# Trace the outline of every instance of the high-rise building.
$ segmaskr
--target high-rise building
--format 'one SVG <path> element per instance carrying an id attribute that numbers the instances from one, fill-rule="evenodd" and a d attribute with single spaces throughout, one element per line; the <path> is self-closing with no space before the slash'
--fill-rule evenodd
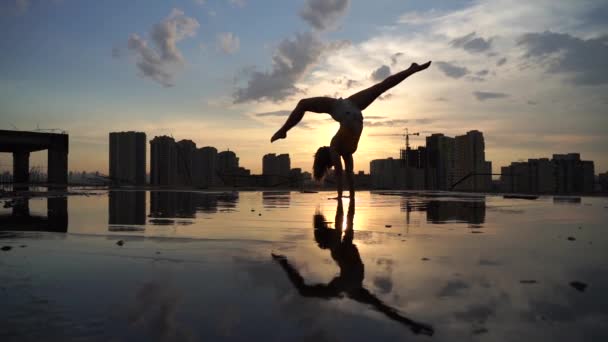
<path id="1" fill-rule="evenodd" d="M 263 155 L 263 169 L 262 173 L 265 178 L 267 186 L 271 186 L 284 183 L 287 184 L 290 176 L 291 165 L 290 160 L 289 154 L 282 154 L 276 155 L 274 153 Z"/>
<path id="2" fill-rule="evenodd" d="M 576 193 L 591 193 L 594 189 L 594 165 L 593 161 L 581 161 L 579 153 L 569 153 L 567 154 L 554 154 L 552 160 L 555 165 L 556 192 L 561 194 Z"/>
<path id="3" fill-rule="evenodd" d="M 451 137 L 447 137 L 440 133 L 426 137 L 426 150 L 427 154 L 426 161 L 426 189 L 433 190 L 450 190 L 451 186 L 455 183 L 455 139 Z"/>
<path id="4" fill-rule="evenodd" d="M 491 187 L 491 162 L 485 161 L 485 145 L 483 133 L 476 130 L 472 130 L 461 136 L 456 136 L 455 141 L 455 181 L 458 182 L 468 176 L 469 177 L 457 185 L 455 190 L 474 191 L 489 191 Z"/>
<path id="5" fill-rule="evenodd" d="M 146 133 L 129 131 L 130 132 L 113 132 L 109 133 L 109 168 L 110 178 L 115 185 L 144 185 L 146 180 Z"/>
<path id="6" fill-rule="evenodd" d="M 598 175 L 598 180 L 600 187 L 600 191 L 604 193 L 608 193 L 608 172 L 606 172 Z"/>
<path id="7" fill-rule="evenodd" d="M 554 154 L 552 160 L 546 158 L 534 159 L 530 159 L 526 162 L 514 162 L 509 166 L 501 168 L 501 182 L 502 186 L 501 190 L 506 192 L 535 193 L 545 194 L 554 193 L 564 194 L 581 193 L 591 193 L 594 189 L 594 165 L 592 161 L 581 161 L 579 153 L 571 153 L 569 154 Z"/>
<path id="8" fill-rule="evenodd" d="M 193 163 L 196 150 L 196 144 L 191 140 L 184 140 L 177 141 L 177 184 L 183 186 L 191 186 L 195 184 L 193 180 L 194 176 L 194 167 Z"/>
<path id="9" fill-rule="evenodd" d="M 165 186 L 172 186 L 177 184 L 177 161 L 178 157 L 177 146 L 174 139 L 172 137 L 164 136 L 158 136 L 150 141 L 151 149 L 151 177 L 150 182 L 152 185 Z"/>
<path id="10" fill-rule="evenodd" d="M 403 171 L 404 168 L 400 159 L 386 158 L 388 159 L 378 159 L 370 161 L 371 186 L 376 189 L 398 189 L 403 188 L 404 184 L 405 173 Z"/>
<path id="11" fill-rule="evenodd" d="M 219 180 L 217 174 L 217 157 L 218 153 L 216 148 L 207 146 L 196 150 L 194 154 L 193 165 L 193 181 L 195 186 L 203 188 L 208 188 L 219 185 Z"/>
<path id="12" fill-rule="evenodd" d="M 237 184 L 237 178 L 241 176 L 239 170 L 239 159 L 233 151 L 228 150 L 217 153 L 217 173 L 221 183 L 227 186 L 233 186 Z"/>

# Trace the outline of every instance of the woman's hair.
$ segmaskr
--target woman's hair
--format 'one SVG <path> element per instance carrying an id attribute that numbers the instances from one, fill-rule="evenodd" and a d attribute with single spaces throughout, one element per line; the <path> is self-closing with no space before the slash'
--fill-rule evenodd
<path id="1" fill-rule="evenodd" d="M 313 169 L 313 176 L 316 181 L 319 181 L 323 179 L 329 169 L 332 167 L 332 163 L 330 149 L 327 145 L 319 148 L 315 154 L 314 158 Z"/>

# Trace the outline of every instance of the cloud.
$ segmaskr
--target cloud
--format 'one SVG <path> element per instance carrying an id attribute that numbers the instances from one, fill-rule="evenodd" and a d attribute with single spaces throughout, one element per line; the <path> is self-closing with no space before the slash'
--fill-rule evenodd
<path id="1" fill-rule="evenodd" d="M 351 79 L 347 79 L 345 83 L 346 88 L 348 89 L 359 86 L 360 84 L 360 82 L 356 80 Z"/>
<path id="2" fill-rule="evenodd" d="M 404 54 L 400 52 L 397 52 L 391 56 L 391 66 L 395 66 L 397 63 L 399 58 L 403 56 Z"/>
<path id="3" fill-rule="evenodd" d="M 232 6 L 237 7 L 244 8 L 246 4 L 246 0 L 228 0 L 228 1 Z"/>
<path id="4" fill-rule="evenodd" d="M 567 74 L 570 81 L 578 85 L 596 85 L 608 83 L 608 36 L 585 39 L 575 37 L 569 34 L 546 31 L 541 33 L 531 33 L 525 34 L 518 40 L 518 44 L 526 50 L 524 57 L 542 64 L 548 73 L 559 74 Z"/>
<path id="5" fill-rule="evenodd" d="M 504 93 L 494 92 L 476 91 L 472 93 L 476 98 L 477 100 L 482 101 L 488 100 L 491 99 L 497 99 L 509 97 L 509 95 Z"/>
<path id="6" fill-rule="evenodd" d="M 335 27 L 340 18 L 345 14 L 350 2 L 349 0 L 307 0 L 303 7 L 299 13 L 300 17 L 308 23 L 315 29 L 320 31 L 324 31 Z"/>
<path id="7" fill-rule="evenodd" d="M 167 18 L 154 26 L 150 33 L 150 39 L 154 43 L 154 47 L 149 46 L 147 40 L 134 33 L 129 37 L 128 44 L 129 50 L 136 54 L 136 64 L 141 74 L 145 77 L 149 77 L 166 87 L 172 86 L 175 72 L 184 65 L 185 61 L 181 53 L 176 44 L 180 41 L 186 38 L 195 36 L 199 25 L 198 21 L 193 18 L 185 16 L 184 12 L 178 9 L 173 9 Z"/>
<path id="8" fill-rule="evenodd" d="M 389 93 L 382 95 L 377 99 L 380 101 L 387 100 L 391 99 L 394 95 L 392 93 Z"/>
<path id="9" fill-rule="evenodd" d="M 381 81 L 391 75 L 391 71 L 389 66 L 385 65 L 382 65 L 382 66 L 372 72 L 371 76 L 372 80 L 377 81 Z"/>
<path id="10" fill-rule="evenodd" d="M 217 34 L 218 46 L 223 52 L 227 54 L 232 54 L 238 51 L 240 46 L 240 40 L 238 36 L 231 32 L 225 32 Z"/>
<path id="11" fill-rule="evenodd" d="M 267 112 L 253 114 L 256 116 L 259 117 L 280 116 L 287 116 L 292 112 L 288 110 L 279 110 L 277 111 Z"/>
<path id="12" fill-rule="evenodd" d="M 491 47 L 491 39 L 487 40 L 481 37 L 476 36 L 476 31 L 466 35 L 455 39 L 450 42 L 453 47 L 461 48 L 471 53 L 478 53 L 488 51 Z"/>
<path id="13" fill-rule="evenodd" d="M 119 47 L 113 47 L 111 53 L 112 57 L 115 58 L 121 58 L 123 54 L 122 49 Z"/>
<path id="14" fill-rule="evenodd" d="M 277 102 L 285 99 L 301 91 L 295 84 L 305 75 L 307 71 L 317 63 L 323 54 L 323 53 L 342 48 L 347 42 L 342 42 L 324 43 L 318 36 L 309 32 L 298 34 L 292 39 L 287 38 L 280 42 L 273 56 L 271 70 L 265 72 L 253 71 L 245 87 L 237 89 L 234 95 L 234 103 L 240 103 L 253 100 L 261 101 L 264 100 L 269 100 Z"/>
<path id="15" fill-rule="evenodd" d="M 410 121 L 406 119 L 392 119 L 394 120 L 376 121 L 367 121 L 365 122 L 365 126 L 370 127 L 391 127 L 396 126 L 403 125 L 407 124 Z"/>
<path id="16" fill-rule="evenodd" d="M 465 67 L 460 67 L 450 63 L 446 62 L 439 61 L 434 63 L 446 76 L 453 78 L 458 79 L 470 73 L 470 71 Z"/>

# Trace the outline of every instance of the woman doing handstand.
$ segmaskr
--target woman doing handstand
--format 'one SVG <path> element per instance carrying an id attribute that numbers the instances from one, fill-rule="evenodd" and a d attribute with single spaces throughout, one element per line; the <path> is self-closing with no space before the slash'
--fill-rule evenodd
<path id="1" fill-rule="evenodd" d="M 333 165 L 337 181 L 338 198 L 342 197 L 343 188 L 342 183 L 342 175 L 343 171 L 341 157 L 344 161 L 344 168 L 346 172 L 346 177 L 351 197 L 354 193 L 353 166 L 353 154 L 357 149 L 363 126 L 363 116 L 361 111 L 365 109 L 382 94 L 413 74 L 426 69 L 430 66 L 431 62 L 420 65 L 414 63 L 407 69 L 388 77 L 383 81 L 352 95 L 345 99 L 338 99 L 327 97 L 317 97 L 301 99 L 284 124 L 272 137 L 271 142 L 286 138 L 287 132 L 301 121 L 305 112 L 326 113 L 330 114 L 332 118 L 340 123 L 340 128 L 331 141 L 330 146 L 320 147 L 315 154 L 313 168 L 313 175 L 316 180 L 321 180 Z"/>

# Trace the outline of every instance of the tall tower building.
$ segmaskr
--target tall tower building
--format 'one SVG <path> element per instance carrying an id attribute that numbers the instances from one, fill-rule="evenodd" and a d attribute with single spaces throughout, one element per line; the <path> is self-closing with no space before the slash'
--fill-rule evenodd
<path id="1" fill-rule="evenodd" d="M 455 139 L 451 137 L 447 137 L 440 133 L 426 137 L 426 185 L 426 189 L 433 190 L 449 190 L 456 180 L 455 179 Z"/>
<path id="2" fill-rule="evenodd" d="M 278 184 L 287 183 L 290 177 L 290 173 L 291 167 L 289 154 L 283 154 L 277 155 L 273 153 L 263 155 L 263 169 L 262 173 L 265 177 L 265 186 L 274 186 Z"/>
<path id="3" fill-rule="evenodd" d="M 130 132 L 115 132 L 109 133 L 109 143 L 110 147 L 109 154 L 109 170 L 112 183 L 116 185 L 145 185 L 146 159 L 146 133 L 129 131 Z"/>
<path id="4" fill-rule="evenodd" d="M 456 136 L 455 141 L 455 181 L 459 181 L 469 174 L 475 174 L 459 184 L 455 190 L 476 191 L 486 191 L 490 190 L 491 184 L 491 162 L 485 161 L 485 145 L 483 133 L 476 130 L 472 130 L 461 136 Z"/>
<path id="5" fill-rule="evenodd" d="M 183 186 L 192 186 L 194 183 L 193 179 L 194 177 L 194 170 L 193 166 L 194 155 L 196 151 L 196 144 L 191 140 L 184 140 L 177 141 L 177 184 Z"/>
<path id="6" fill-rule="evenodd" d="M 164 136 L 158 136 L 150 141 L 151 149 L 151 178 L 150 182 L 152 185 L 169 186 L 177 185 L 177 145 L 172 137 Z"/>
<path id="7" fill-rule="evenodd" d="M 218 153 L 216 148 L 207 146 L 196 150 L 194 154 L 193 165 L 193 181 L 195 186 L 203 188 L 208 188 L 219 185 L 219 180 L 217 174 L 217 157 Z"/>

